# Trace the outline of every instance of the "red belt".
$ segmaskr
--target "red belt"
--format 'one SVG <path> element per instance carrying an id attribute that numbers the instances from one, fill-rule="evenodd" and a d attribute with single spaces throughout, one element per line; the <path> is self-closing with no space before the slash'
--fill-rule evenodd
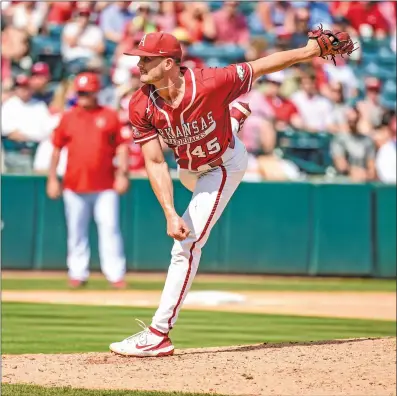
<path id="1" fill-rule="evenodd" d="M 223 160 L 222 157 L 221 157 L 216 160 L 208 164 L 211 168 L 214 168 L 223 164 Z M 233 135 L 232 136 L 228 146 L 229 147 L 233 149 L 234 149 L 235 145 L 235 139 Z"/>

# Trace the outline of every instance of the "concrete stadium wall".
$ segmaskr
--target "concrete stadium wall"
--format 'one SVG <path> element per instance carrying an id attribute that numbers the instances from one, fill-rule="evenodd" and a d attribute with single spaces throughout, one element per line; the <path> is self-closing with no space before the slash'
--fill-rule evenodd
<path id="1" fill-rule="evenodd" d="M 203 253 L 200 272 L 353 276 L 396 277 L 396 186 L 367 184 L 254 183 L 242 183 L 219 222 L 215 227 Z M 2 269 L 66 269 L 66 231 L 62 200 L 52 201 L 45 196 L 45 177 L 32 177 L 4 175 L 2 179 Z M 147 179 L 133 179 L 131 189 L 121 200 L 121 225 L 129 270 L 162 271 L 168 268 L 172 241 L 166 234 L 166 223 L 161 209 Z M 175 182 L 175 202 L 178 212 L 183 214 L 191 195 L 179 182 Z M 96 227 L 92 225 L 90 235 L 92 246 L 92 268 L 99 268 Z"/>

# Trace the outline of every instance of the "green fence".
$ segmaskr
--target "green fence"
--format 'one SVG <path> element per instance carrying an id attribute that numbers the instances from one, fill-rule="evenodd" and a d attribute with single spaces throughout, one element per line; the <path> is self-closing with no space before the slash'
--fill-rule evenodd
<path id="1" fill-rule="evenodd" d="M 218 272 L 279 274 L 396 277 L 396 186 L 293 183 L 242 183 L 216 226 L 204 250 L 200 267 L 200 272 Z M 45 179 L 41 177 L 7 176 L 2 177 L 2 269 L 66 269 L 66 232 L 62 200 L 54 201 L 47 199 L 45 192 Z M 147 179 L 133 179 L 131 190 L 121 199 L 121 224 L 129 270 L 165 271 L 169 264 L 172 241 L 166 234 L 166 223 L 161 209 Z M 183 214 L 191 195 L 179 182 L 175 182 L 175 202 L 178 212 Z M 92 268 L 99 268 L 96 230 L 93 224 L 90 237 L 92 242 Z"/>

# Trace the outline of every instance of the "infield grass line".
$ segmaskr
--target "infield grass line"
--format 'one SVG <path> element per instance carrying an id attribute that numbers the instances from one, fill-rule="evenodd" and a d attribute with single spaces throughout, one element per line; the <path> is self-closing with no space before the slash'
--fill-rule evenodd
<path id="1" fill-rule="evenodd" d="M 196 279 L 193 283 L 192 290 L 247 291 L 300 291 L 304 292 L 313 291 L 331 292 L 335 291 L 368 292 L 396 292 L 396 281 L 387 279 L 347 278 L 340 279 L 330 278 L 274 278 L 270 277 L 261 279 L 254 278 L 252 282 L 247 280 L 241 281 L 232 280 L 215 282 Z M 66 275 L 64 278 L 56 278 L 52 279 L 40 278 L 6 278 L 2 279 L 2 290 L 19 290 L 23 291 L 32 290 L 68 290 Z M 128 290 L 162 291 L 164 286 L 164 281 L 147 281 L 140 279 L 134 279 L 133 276 L 128 276 Z M 112 290 L 108 282 L 104 279 L 92 278 L 83 290 Z"/>
<path id="2" fill-rule="evenodd" d="M 121 340 L 134 333 L 140 331 L 134 319 L 138 318 L 149 324 L 154 313 L 154 309 L 114 306 L 92 306 L 2 302 L 2 354 L 101 352 L 108 352 L 109 343 Z M 226 312 L 202 311 L 192 311 L 186 310 L 181 312 L 178 324 L 172 332 L 171 338 L 177 348 L 195 348 L 254 344 L 268 342 L 290 342 L 315 341 L 354 338 L 396 336 L 396 321 L 312 317 Z"/>
<path id="3" fill-rule="evenodd" d="M 68 387 L 51 387 L 51 388 L 32 385 L 18 384 L 2 384 L 2 395 L 5 396 L 211 396 L 215 394 L 193 393 L 169 392 L 146 391 L 124 390 L 98 390 L 80 389 Z"/>

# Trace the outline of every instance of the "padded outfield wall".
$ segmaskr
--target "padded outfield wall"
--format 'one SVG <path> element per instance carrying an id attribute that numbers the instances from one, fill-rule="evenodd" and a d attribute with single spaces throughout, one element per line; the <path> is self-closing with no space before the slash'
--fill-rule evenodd
<path id="1" fill-rule="evenodd" d="M 219 222 L 215 227 L 203 253 L 199 272 L 353 276 L 396 277 L 396 187 L 373 184 L 254 183 L 242 183 Z M 45 196 L 45 177 L 2 175 L 2 269 L 34 269 L 49 270 L 66 268 L 66 231 L 62 200 L 52 201 Z M 130 190 L 121 200 L 121 224 L 129 270 L 164 271 L 168 267 L 172 240 L 167 236 L 164 216 L 147 179 L 133 179 Z M 191 195 L 179 182 L 175 182 L 175 202 L 179 213 L 183 213 Z M 92 224 L 90 237 L 92 242 L 92 268 L 99 268 L 96 228 Z"/>

